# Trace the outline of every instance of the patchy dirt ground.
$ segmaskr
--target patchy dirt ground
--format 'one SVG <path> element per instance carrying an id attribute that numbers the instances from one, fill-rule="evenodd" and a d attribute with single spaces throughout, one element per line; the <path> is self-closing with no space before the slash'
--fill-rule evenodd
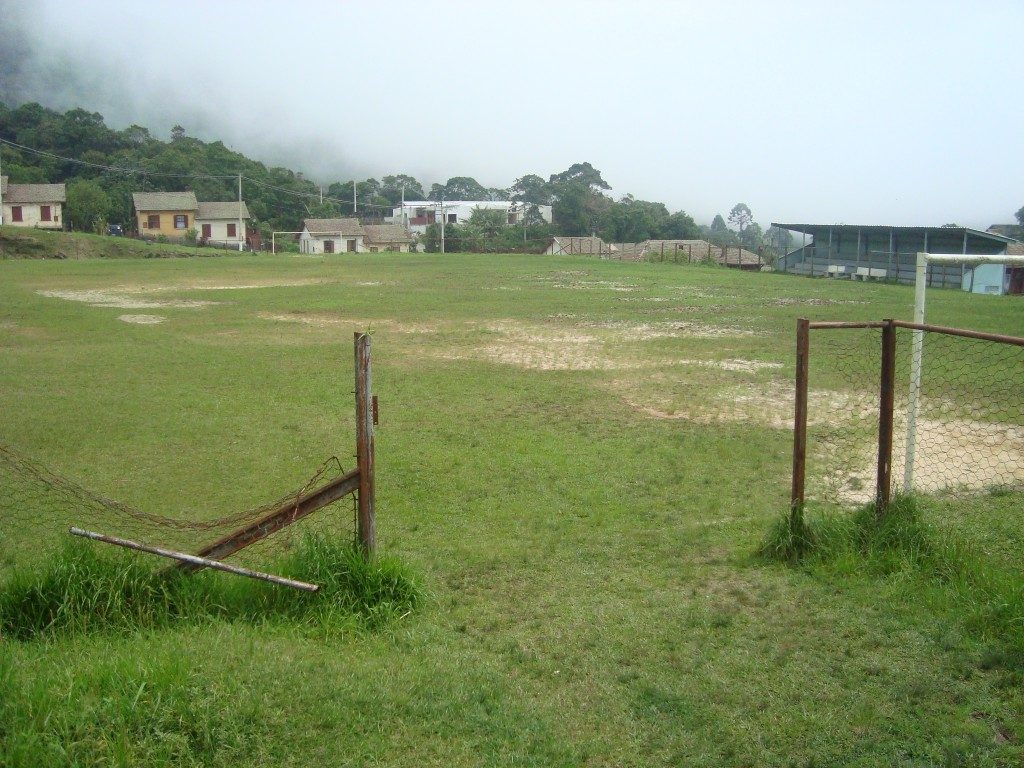
<path id="1" fill-rule="evenodd" d="M 441 326 L 435 324 L 425 323 L 412 323 L 406 324 L 390 319 L 350 318 L 335 313 L 323 312 L 309 312 L 295 311 L 287 313 L 260 312 L 256 315 L 262 319 L 283 323 L 296 324 L 316 328 L 328 328 L 346 326 L 365 329 L 385 328 L 396 333 L 421 334 L 437 333 Z"/>
<path id="2" fill-rule="evenodd" d="M 440 353 L 444 359 L 479 359 L 534 370 L 630 370 L 686 364 L 736 366 L 759 365 L 751 361 L 730 361 L 722 362 L 685 360 L 663 357 L 651 359 L 627 354 L 622 348 L 631 342 L 665 338 L 695 338 L 708 339 L 731 338 L 753 335 L 749 330 L 685 321 L 652 323 L 606 322 L 578 320 L 570 313 L 552 317 L 563 322 L 559 324 L 529 324 L 514 320 L 493 321 L 482 326 L 483 338 L 461 349 Z M 763 363 L 770 368 L 776 364 Z"/>
<path id="3" fill-rule="evenodd" d="M 165 316 L 144 314 L 124 314 L 117 317 L 121 321 L 132 324 L 153 325 L 165 322 L 167 318 Z"/>
<path id="4" fill-rule="evenodd" d="M 913 487 L 921 492 L 976 492 L 998 486 L 1012 486 L 1024 483 L 1024 425 L 948 417 L 942 419 L 918 418 Z M 876 468 L 878 404 L 876 394 L 813 389 L 809 393 L 808 497 L 850 504 L 863 504 L 873 498 Z M 657 373 L 655 385 L 633 379 L 619 379 L 611 385 L 628 405 L 649 418 L 683 420 L 704 424 L 747 422 L 785 431 L 793 430 L 793 384 L 783 381 L 747 382 L 680 393 L 656 385 L 671 381 L 669 374 Z M 905 461 L 907 425 L 906 404 L 896 405 L 892 474 L 897 484 L 902 484 Z M 758 361 L 683 361 L 679 362 L 749 374 L 775 366 Z M 944 404 L 922 402 L 922 413 L 941 413 Z"/>
<path id="5" fill-rule="evenodd" d="M 197 300 L 141 298 L 137 293 L 112 290 L 97 290 L 91 290 L 37 291 L 39 295 L 71 301 L 85 303 L 91 306 L 124 309 L 190 308 L 200 308 L 217 304 L 221 302 Z"/>

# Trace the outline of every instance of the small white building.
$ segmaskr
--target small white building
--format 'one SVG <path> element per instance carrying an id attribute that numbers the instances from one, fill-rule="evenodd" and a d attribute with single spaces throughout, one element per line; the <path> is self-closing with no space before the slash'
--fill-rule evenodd
<path id="1" fill-rule="evenodd" d="M 366 250 L 364 243 L 365 232 L 357 218 L 338 218 L 336 219 L 304 219 L 303 228 L 299 239 L 300 253 L 311 254 L 346 252 L 362 252 Z"/>
<path id="2" fill-rule="evenodd" d="M 209 245 L 237 247 L 245 242 L 246 225 L 251 216 L 244 201 L 228 201 L 226 202 L 198 202 L 195 217 L 195 226 L 199 241 Z"/>
<path id="3" fill-rule="evenodd" d="M 2 211 L 0 211 L 0 224 L 58 230 L 63 229 L 63 206 L 66 201 L 66 184 L 10 184 L 7 176 L 0 177 L 0 199 L 2 199 Z"/>
<path id="4" fill-rule="evenodd" d="M 521 224 L 528 209 L 536 207 L 542 219 L 549 224 L 552 220 L 552 206 L 510 201 L 447 201 L 443 203 L 434 201 L 407 201 L 402 205 L 394 208 L 391 216 L 384 219 L 389 222 L 402 225 L 412 233 L 423 234 L 430 224 L 441 223 L 442 211 L 445 224 L 460 224 L 468 221 L 475 209 L 503 211 L 506 215 L 508 225 Z"/>

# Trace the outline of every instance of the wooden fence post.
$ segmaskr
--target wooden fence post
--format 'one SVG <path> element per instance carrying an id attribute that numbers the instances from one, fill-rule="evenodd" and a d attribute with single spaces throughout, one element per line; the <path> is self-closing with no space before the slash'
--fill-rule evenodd
<path id="1" fill-rule="evenodd" d="M 355 368 L 356 432 L 356 448 L 359 477 L 358 510 L 358 536 L 359 544 L 367 555 L 371 555 L 375 547 L 374 435 L 372 381 L 370 357 L 371 341 L 369 334 L 356 332 L 354 336 L 355 342 Z"/>
<path id="2" fill-rule="evenodd" d="M 881 517 L 886 513 L 890 502 L 891 488 L 891 473 L 894 418 L 895 367 L 896 361 L 896 328 L 893 319 L 885 320 L 882 332 L 882 347 L 880 381 L 879 422 L 876 492 L 876 514 Z"/>
<path id="3" fill-rule="evenodd" d="M 806 460 L 809 357 L 809 319 L 800 317 L 797 322 L 796 381 L 794 427 L 794 438 L 790 524 L 795 525 L 802 521 L 804 500 Z"/>

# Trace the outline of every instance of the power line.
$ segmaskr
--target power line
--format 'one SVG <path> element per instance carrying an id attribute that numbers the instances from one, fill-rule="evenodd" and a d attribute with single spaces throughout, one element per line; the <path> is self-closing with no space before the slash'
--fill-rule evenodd
<path id="1" fill-rule="evenodd" d="M 257 180 L 247 176 L 243 176 L 244 179 L 259 186 L 295 196 L 317 199 L 321 202 L 331 202 L 340 205 L 352 205 L 352 200 L 336 198 L 328 196 L 321 196 L 320 191 L 313 191 L 307 192 L 289 189 Z M 392 209 L 399 206 L 359 202 L 365 207 L 385 209 Z"/>
<path id="2" fill-rule="evenodd" d="M 70 158 L 30 147 L 0 138 L 0 144 L 10 146 L 20 150 L 63 162 L 72 163 L 88 167 L 130 175 L 138 175 L 173 178 L 227 179 L 234 179 L 238 175 L 218 175 L 191 173 L 172 173 L 120 167 L 94 163 L 74 158 Z"/>

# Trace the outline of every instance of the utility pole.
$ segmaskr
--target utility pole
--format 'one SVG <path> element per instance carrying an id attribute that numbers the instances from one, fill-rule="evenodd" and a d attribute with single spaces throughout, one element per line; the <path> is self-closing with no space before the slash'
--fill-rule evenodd
<path id="1" fill-rule="evenodd" d="M 444 199 L 442 195 L 440 203 L 441 229 L 441 253 L 444 254 L 445 252 L 445 222 L 444 203 Z"/>
<path id="2" fill-rule="evenodd" d="M 401 205 L 400 209 L 401 213 L 401 219 L 402 223 L 406 230 L 408 230 L 408 221 L 405 210 L 405 203 L 404 196 L 405 186 L 403 183 L 401 186 Z"/>
<path id="3" fill-rule="evenodd" d="M 3 196 L 2 173 L 2 160 L 0 160 L 0 225 L 4 224 L 3 219 Z M 2 148 L 3 144 L 0 142 L 0 157 L 2 157 Z"/>
<path id="4" fill-rule="evenodd" d="M 323 189 L 321 184 L 319 187 L 319 198 L 320 204 L 322 207 L 323 203 Z"/>
<path id="5" fill-rule="evenodd" d="M 357 191 L 356 182 L 357 181 L 353 180 L 353 206 L 354 210 L 353 211 L 355 215 L 358 212 L 357 203 Z"/>
<path id="6" fill-rule="evenodd" d="M 242 174 L 238 173 L 238 229 L 239 245 L 238 249 L 241 253 L 244 249 L 245 241 L 245 234 L 242 211 L 243 202 L 242 199 Z"/>

